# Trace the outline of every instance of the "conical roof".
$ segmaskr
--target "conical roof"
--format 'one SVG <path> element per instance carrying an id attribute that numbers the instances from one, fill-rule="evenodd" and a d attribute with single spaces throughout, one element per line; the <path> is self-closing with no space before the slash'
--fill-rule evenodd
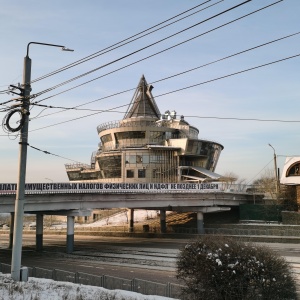
<path id="1" fill-rule="evenodd" d="M 148 85 L 144 76 L 145 75 L 143 75 L 140 80 L 132 99 L 126 113 L 125 114 L 124 119 L 126 119 L 136 117 L 149 117 L 157 119 L 159 119 L 161 114 L 152 95 L 151 91 L 154 87 L 152 85 Z"/>

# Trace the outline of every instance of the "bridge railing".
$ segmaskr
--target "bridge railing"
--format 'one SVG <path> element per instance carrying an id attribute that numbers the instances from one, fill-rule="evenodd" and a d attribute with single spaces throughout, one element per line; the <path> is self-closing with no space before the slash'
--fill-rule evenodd
<path id="1" fill-rule="evenodd" d="M 254 194 L 258 191 L 251 185 L 241 184 L 229 184 L 225 182 L 186 183 L 118 183 L 108 182 L 104 183 L 94 182 L 71 182 L 63 183 L 59 182 L 57 183 L 27 183 L 25 186 L 25 194 L 46 194 L 69 193 L 148 193 L 244 193 Z M 6 195 L 15 194 L 17 185 L 9 183 L 0 183 L 0 195 Z"/>

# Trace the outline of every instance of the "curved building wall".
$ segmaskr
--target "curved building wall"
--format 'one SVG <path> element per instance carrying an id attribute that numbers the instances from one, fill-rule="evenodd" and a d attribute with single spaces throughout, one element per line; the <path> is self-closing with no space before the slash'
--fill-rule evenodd
<path id="1" fill-rule="evenodd" d="M 97 151 L 93 153 L 90 166 L 82 165 L 66 165 L 66 171 L 71 181 L 93 181 L 104 182 L 108 181 L 119 182 L 173 182 L 203 180 L 205 175 L 204 170 L 214 172 L 218 162 L 223 146 L 218 143 L 198 138 L 199 130 L 185 121 L 183 116 L 176 120 L 176 111 L 167 112 L 162 116 L 159 111 L 149 88 L 145 86 L 145 79 L 142 78 L 136 91 L 132 103 L 123 120 L 110 122 L 99 125 L 97 129 L 100 141 Z"/>

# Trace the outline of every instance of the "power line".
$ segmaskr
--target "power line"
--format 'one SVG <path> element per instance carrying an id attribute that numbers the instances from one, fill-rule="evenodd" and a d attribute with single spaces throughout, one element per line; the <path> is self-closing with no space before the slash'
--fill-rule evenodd
<path id="1" fill-rule="evenodd" d="M 10 92 L 10 90 L 8 89 L 6 90 L 4 90 L 0 91 L 0 94 L 6 94 Z"/>
<path id="2" fill-rule="evenodd" d="M 233 76 L 240 74 L 270 65 L 288 60 L 294 58 L 299 57 L 300 53 L 298 54 L 281 59 L 267 63 L 254 67 L 243 70 L 226 75 L 216 78 L 199 83 L 189 86 L 178 89 L 165 93 L 155 96 L 155 98 L 160 97 L 174 93 L 191 88 L 202 85 L 219 80 Z M 36 129 L 30 131 L 35 131 L 62 124 L 91 116 L 118 108 L 127 106 L 130 104 L 126 104 L 121 106 L 116 107 L 106 110 L 101 110 L 100 112 L 96 112 L 91 114 L 76 118 L 54 124 Z M 297 122 L 299 121 L 285 121 L 287 122 Z M 262 119 L 256 119 L 258 120 L 263 121 Z M 278 120 L 273 120 L 273 122 L 276 121 L 280 121 Z M 248 119 L 254 121 L 255 119 Z M 281 120 L 282 122 L 286 122 L 282 120 Z M 235 118 L 233 119 L 237 119 L 239 118 Z"/>
<path id="3" fill-rule="evenodd" d="M 285 36 L 256 46 L 238 52 L 224 57 L 214 61 L 195 67 L 170 76 L 151 82 L 151 84 L 153 84 L 159 82 L 182 75 L 195 70 L 211 65 L 216 63 L 233 57 L 250 51 L 257 49 L 264 46 L 269 45 L 271 44 L 294 36 L 300 34 L 300 31 L 292 34 L 290 34 Z"/>
<path id="4" fill-rule="evenodd" d="M 247 121 L 269 122 L 293 123 L 300 123 L 300 120 L 291 120 L 273 119 L 269 119 L 251 118 L 247 118 L 227 117 L 207 116 L 191 115 L 186 115 L 184 116 L 190 118 L 209 119 L 226 120 Z M 83 111 L 102 112 L 100 113 L 107 112 L 122 113 L 123 115 L 126 111 L 107 110 L 91 109 L 79 109 L 75 107 L 70 107 L 50 106 L 46 105 L 34 104 L 37 106 L 41 106 L 42 107 L 55 109 L 74 110 Z M 123 105 L 123 106 L 127 106 L 130 104 L 125 104 L 127 105 Z M 36 118 L 31 118 L 31 120 L 37 118 L 35 117 Z"/>
<path id="5" fill-rule="evenodd" d="M 206 116 L 198 116 L 192 115 L 194 116 L 185 115 L 185 117 L 193 118 L 208 119 L 227 120 L 246 121 L 250 121 L 267 122 L 271 122 L 290 123 L 300 123 L 300 120 L 291 120 L 273 119 L 266 119 L 250 118 L 246 118 L 228 117 L 224 117 Z"/>
<path id="6" fill-rule="evenodd" d="M 300 34 L 300 32 L 296 32 L 296 33 L 291 34 L 278 38 L 274 40 L 270 41 L 264 43 L 238 52 L 224 57 L 207 63 L 181 72 L 170 76 L 165 77 L 161 79 L 156 80 L 148 84 L 153 84 L 179 76 L 187 73 L 216 63 L 233 57 L 259 48 L 280 41 L 294 36 Z M 118 95 L 131 91 L 135 90 L 135 88 L 132 88 L 119 92 L 100 98 L 78 105 L 72 108 L 73 109 L 89 104 L 109 98 Z M 63 108 L 64 110 L 57 112 L 41 116 L 42 117 L 43 117 L 59 113 L 69 109 L 71 108 Z M 37 102 L 31 104 L 36 105 L 37 105 Z M 43 106 L 46 107 L 51 108 L 51 106 Z M 37 101 L 40 102 L 46 99 L 41 99 L 43 100 Z M 60 107 L 55 107 L 58 108 Z"/>
<path id="7" fill-rule="evenodd" d="M 0 105 L 6 105 L 6 104 L 11 102 L 15 100 L 12 99 L 10 100 L 8 100 L 4 102 L 0 103 Z"/>
<path id="8" fill-rule="evenodd" d="M 226 75 L 209 80 L 199 83 L 185 87 L 168 92 L 161 94 L 156 96 L 156 98 L 167 95 L 177 92 L 195 87 L 201 85 L 216 81 L 243 73 L 250 71 L 267 66 L 280 62 L 285 61 L 290 59 L 295 58 L 300 56 L 300 53 L 298 54 L 284 58 L 279 60 L 273 61 L 269 63 L 264 64 L 254 67 L 243 70 Z"/>
<path id="9" fill-rule="evenodd" d="M 168 39 L 186 31 L 191 29 L 217 17 L 228 12 L 248 3 L 249 2 L 254 1 L 252 0 L 247 0 L 243 2 L 230 8 L 223 11 L 195 24 L 177 32 L 164 38 L 146 46 L 141 48 L 121 57 L 94 69 L 72 78 L 54 86 L 38 93 L 34 96 L 39 96 L 71 82 L 77 80 L 94 72 L 131 56 L 142 51 L 160 43 Z M 248 14 L 233 21 L 226 23 L 226 25 L 227 25 L 237 20 L 241 19 L 245 17 L 261 10 L 267 8 L 280 2 L 284 1 L 285 0 L 280 0 L 276 2 L 265 7 Z M 191 40 L 196 38 L 197 37 L 201 36 L 202 35 L 198 35 L 198 36 L 176 45 L 177 46 Z M 220 27 L 216 27 L 218 28 L 222 27 L 221 25 Z"/>
<path id="10" fill-rule="evenodd" d="M 43 127 L 31 130 L 30 131 L 30 132 L 39 130 L 44 129 L 58 125 L 64 124 L 69 122 L 81 119 L 95 115 L 100 113 L 112 111 L 114 109 L 115 109 L 128 106 L 128 104 L 123 105 L 117 106 L 107 110 L 98 111 L 94 113 L 87 115 L 79 117 L 65 121 L 64 121 L 50 125 Z"/>
<path id="11" fill-rule="evenodd" d="M 249 180 L 248 181 L 246 184 L 247 185 L 260 174 L 261 174 L 262 171 L 265 170 L 268 165 L 272 162 L 273 162 L 273 157 L 258 173 Z"/>
<path id="12" fill-rule="evenodd" d="M 44 153 L 45 154 L 51 155 L 61 158 L 71 161 L 82 164 L 84 163 L 82 163 L 72 159 L 61 156 L 57 154 L 52 153 L 48 151 L 42 150 L 36 147 L 32 146 L 31 145 L 27 143 L 27 146 L 31 147 L 31 148 Z"/>
<path id="13" fill-rule="evenodd" d="M 144 33 L 165 23 L 182 15 L 190 11 L 211 1 L 212 0 L 208 0 L 185 11 L 175 16 L 157 24 L 132 36 L 103 49 L 88 56 L 70 64 L 50 73 L 49 73 L 34 80 L 30 82 L 33 83 L 51 76 L 83 63 L 114 50 L 139 39 L 169 26 L 182 20 L 187 18 L 208 8 L 220 3 L 225 0 L 221 0 L 203 9 L 199 10 L 179 19 L 161 27 L 152 31 L 148 33 Z M 141 37 L 136 37 L 140 35 L 143 34 Z"/>
<path id="14" fill-rule="evenodd" d="M 57 106 L 49 105 L 37 104 L 33 104 L 31 105 L 42 107 L 44 107 L 48 109 L 49 108 L 59 109 L 70 110 L 87 111 L 102 112 L 105 110 L 93 109 L 82 109 L 75 107 L 67 107 Z M 121 112 L 124 113 L 126 112 Z M 126 105 L 128 105 L 127 103 Z M 116 112 L 115 110 L 114 112 Z"/>
<path id="15" fill-rule="evenodd" d="M 284 0 L 280 0 L 264 7 L 247 14 L 233 20 L 229 22 L 223 24 L 205 32 L 188 39 L 184 41 L 167 48 L 141 59 L 112 71 L 90 80 L 58 93 L 47 97 L 35 102 L 35 103 L 39 103 L 43 101 L 64 93 L 92 82 L 106 76 L 128 67 L 157 55 L 172 49 L 178 46 L 191 41 L 204 35 L 211 32 L 228 25 L 246 17 L 253 14 L 270 7 L 283 1 Z M 41 95 L 44 93 L 51 91 L 52 88 L 33 95 L 36 97 Z M 58 87 L 67 83 L 67 81 L 65 81 L 65 82 L 61 84 L 54 87 L 53 88 L 54 89 Z"/>

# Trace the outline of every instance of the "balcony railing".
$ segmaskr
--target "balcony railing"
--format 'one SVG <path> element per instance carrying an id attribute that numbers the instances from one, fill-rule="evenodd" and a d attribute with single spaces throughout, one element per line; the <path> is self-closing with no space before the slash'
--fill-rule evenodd
<path id="1" fill-rule="evenodd" d="M 65 164 L 66 171 L 67 170 L 73 170 L 78 169 L 83 170 L 90 169 L 91 167 L 90 165 L 81 163 L 74 163 L 72 164 Z"/>
<path id="2" fill-rule="evenodd" d="M 118 128 L 127 127 L 138 127 L 136 126 L 142 127 L 140 126 L 147 127 L 164 127 L 166 126 L 162 126 L 162 124 L 155 121 L 140 120 L 136 120 L 136 121 L 127 122 L 121 121 L 113 121 L 101 124 L 97 126 L 97 129 L 98 133 L 108 129 Z"/>

